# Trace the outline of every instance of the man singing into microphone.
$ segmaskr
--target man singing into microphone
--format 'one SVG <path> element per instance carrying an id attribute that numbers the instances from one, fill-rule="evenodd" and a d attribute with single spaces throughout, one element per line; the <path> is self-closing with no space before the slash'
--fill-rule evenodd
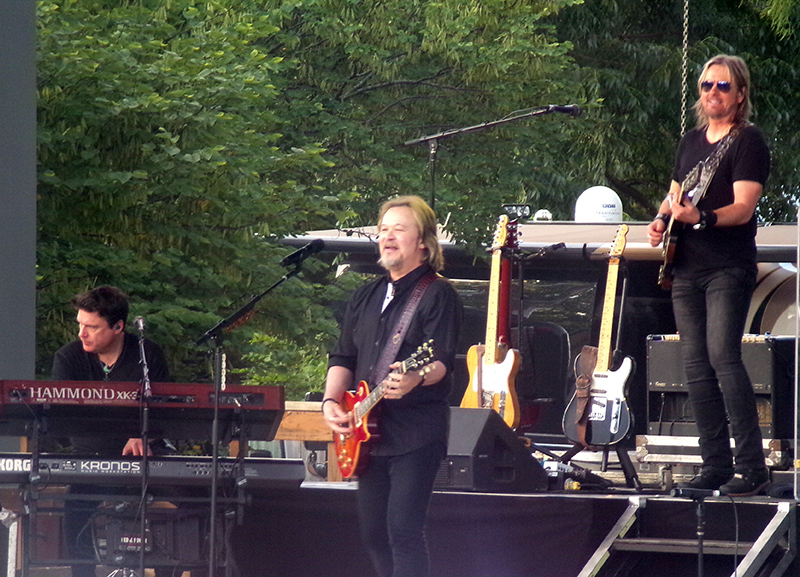
<path id="1" fill-rule="evenodd" d="M 53 380 L 139 382 L 143 375 L 137 336 L 125 332 L 129 308 L 127 295 L 115 286 L 101 286 L 74 297 L 72 304 L 77 311 L 78 335 L 79 339 L 64 346 L 55 353 L 52 375 Z M 94 558 L 94 549 L 91 538 L 92 532 L 86 528 L 96 503 L 67 501 L 65 516 L 65 535 L 70 558 Z M 112 458 L 122 455 L 142 456 L 143 452 L 142 439 L 119 436 L 108 430 L 105 434 L 92 437 L 74 437 L 70 439 L 73 451 L 79 455 Z M 145 351 L 151 382 L 167 382 L 171 380 L 165 357 L 160 347 L 149 339 L 144 339 Z M 95 577 L 95 568 L 90 564 L 72 566 L 72 577 Z M 70 489 L 73 494 L 97 492 L 90 486 L 74 486 Z M 156 575 L 172 575 L 172 568 L 160 568 Z M 151 445 L 150 455 L 160 446 L 164 443 L 158 440 Z"/>

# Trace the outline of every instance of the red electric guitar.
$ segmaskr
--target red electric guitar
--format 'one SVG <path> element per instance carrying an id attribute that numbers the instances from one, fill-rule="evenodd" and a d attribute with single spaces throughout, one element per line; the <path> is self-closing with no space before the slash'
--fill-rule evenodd
<path id="1" fill-rule="evenodd" d="M 377 440 L 377 424 L 370 414 L 375 405 L 384 397 L 383 387 L 379 384 L 370 393 L 369 384 L 365 381 L 361 381 L 355 393 L 346 390 L 341 407 L 352 414 L 351 423 L 353 431 L 350 435 L 334 434 L 334 444 L 338 466 L 343 478 L 349 478 L 360 475 L 367 463 L 370 443 Z M 421 346 L 407 359 L 402 362 L 399 368 L 393 371 L 398 374 L 403 374 L 429 364 L 433 359 L 433 341 L 431 340 Z"/>

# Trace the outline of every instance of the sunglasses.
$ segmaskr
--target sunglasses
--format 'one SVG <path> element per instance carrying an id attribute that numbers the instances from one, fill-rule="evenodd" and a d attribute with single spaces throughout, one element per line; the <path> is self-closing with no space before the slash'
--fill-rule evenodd
<path id="1" fill-rule="evenodd" d="M 710 92 L 715 85 L 716 84 L 717 89 L 722 93 L 727 93 L 731 91 L 732 86 L 730 82 L 726 81 L 719 81 L 715 82 L 711 81 L 703 81 L 700 85 L 701 90 L 704 92 Z"/>

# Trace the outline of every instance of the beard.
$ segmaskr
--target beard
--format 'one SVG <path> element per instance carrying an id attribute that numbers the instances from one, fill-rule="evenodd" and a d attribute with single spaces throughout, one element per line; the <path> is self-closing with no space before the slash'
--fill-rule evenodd
<path id="1" fill-rule="evenodd" d="M 400 268 L 404 260 L 400 257 L 380 257 L 377 263 L 387 271 L 396 270 Z"/>

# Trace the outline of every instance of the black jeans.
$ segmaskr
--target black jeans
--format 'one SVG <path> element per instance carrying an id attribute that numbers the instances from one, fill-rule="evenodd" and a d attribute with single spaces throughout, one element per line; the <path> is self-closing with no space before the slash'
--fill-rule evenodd
<path id="1" fill-rule="evenodd" d="M 741 342 L 748 310 L 755 283 L 755 271 L 731 268 L 717 270 L 688 278 L 675 278 L 672 290 L 672 299 L 676 323 L 679 333 L 690 399 L 698 429 L 703 468 L 725 474 L 734 471 L 734 462 L 730 442 L 731 434 L 736 445 L 735 472 L 766 468 L 754 390 L 741 358 Z"/>
<path id="2" fill-rule="evenodd" d="M 431 496 L 436 475 L 446 454 L 447 449 L 445 443 L 433 443 L 404 455 L 385 457 L 371 457 L 366 471 L 359 479 L 357 501 L 362 539 L 380 577 L 427 577 L 429 573 L 429 556 L 425 532 L 425 528 Z"/>

